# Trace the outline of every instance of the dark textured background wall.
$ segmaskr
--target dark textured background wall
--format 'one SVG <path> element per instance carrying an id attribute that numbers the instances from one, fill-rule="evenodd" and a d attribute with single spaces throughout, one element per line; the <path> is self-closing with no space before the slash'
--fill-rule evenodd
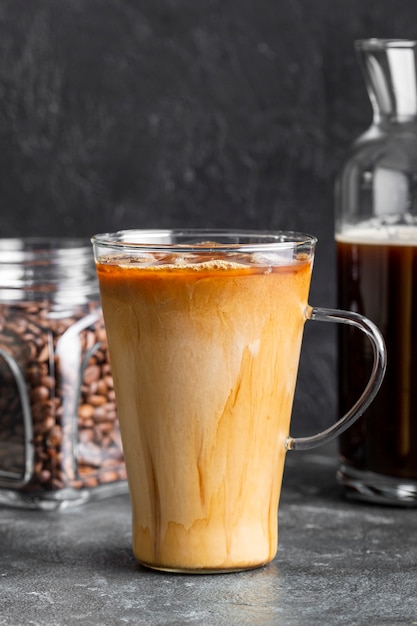
<path id="1" fill-rule="evenodd" d="M 333 181 L 348 144 L 370 123 L 371 111 L 352 46 L 354 39 L 364 37 L 417 37 L 417 2 L 413 0 L 41 0 L 0 0 L 0 236 L 67 235 L 90 236 L 93 232 L 131 227 L 201 226 L 299 229 L 317 234 L 320 239 L 310 302 L 326 306 L 334 304 Z M 335 345 L 332 331 L 308 324 L 295 411 L 294 428 L 304 432 L 335 418 Z"/>

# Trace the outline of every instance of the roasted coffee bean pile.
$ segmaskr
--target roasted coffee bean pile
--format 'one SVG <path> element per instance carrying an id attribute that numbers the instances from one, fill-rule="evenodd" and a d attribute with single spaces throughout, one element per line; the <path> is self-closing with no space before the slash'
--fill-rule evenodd
<path id="1" fill-rule="evenodd" d="M 68 487 L 77 489 L 85 487 L 92 488 L 102 484 L 126 479 L 126 475 L 105 331 L 100 309 L 97 303 L 72 309 L 70 315 L 54 310 L 49 303 L 0 305 L 0 349 L 14 358 L 24 380 L 30 409 L 33 432 L 31 437 L 34 453 L 34 468 L 29 482 L 19 488 L 25 492 L 36 492 L 58 490 Z M 5 358 L 0 355 L 0 476 L 6 472 L 24 472 L 24 435 L 22 405 L 15 379 Z"/>

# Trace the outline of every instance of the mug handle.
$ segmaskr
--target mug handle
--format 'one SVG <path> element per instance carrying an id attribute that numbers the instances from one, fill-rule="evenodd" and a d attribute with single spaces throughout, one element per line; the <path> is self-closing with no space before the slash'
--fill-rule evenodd
<path id="1" fill-rule="evenodd" d="M 367 318 L 355 312 L 333 309 L 312 307 L 308 306 L 306 313 L 306 319 L 315 321 L 334 322 L 350 325 L 359 329 L 367 336 L 371 344 L 373 352 L 373 366 L 367 386 L 358 400 L 350 410 L 332 426 L 320 433 L 311 436 L 294 438 L 289 436 L 286 441 L 286 450 L 307 450 L 324 444 L 335 438 L 343 432 L 364 413 L 376 395 L 384 378 L 386 367 L 386 349 L 383 337 L 376 325 Z"/>

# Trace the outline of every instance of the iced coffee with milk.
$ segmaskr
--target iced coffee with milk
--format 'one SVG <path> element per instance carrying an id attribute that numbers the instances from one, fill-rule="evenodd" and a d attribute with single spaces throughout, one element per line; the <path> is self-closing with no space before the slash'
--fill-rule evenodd
<path id="1" fill-rule="evenodd" d="M 212 252 L 196 249 L 192 253 L 150 252 L 139 255 L 104 254 L 98 259 L 97 268 L 107 332 L 133 510 L 133 551 L 141 564 L 166 570 L 205 571 L 245 569 L 266 563 L 274 557 L 277 547 L 277 512 L 288 432 L 313 259 L 307 255 L 292 256 L 292 251 L 266 257 L 261 253 L 246 254 L 222 251 L 214 244 L 202 244 L 212 246 Z"/>
<path id="2" fill-rule="evenodd" d="M 370 402 L 380 386 L 384 369 L 384 353 L 381 336 L 369 321 L 351 313 L 309 307 L 307 303 L 316 238 L 294 233 L 273 233 L 237 234 L 230 231 L 123 231 L 92 238 L 108 340 L 133 513 L 133 550 L 139 562 L 148 567 L 175 572 L 203 573 L 233 571 L 261 566 L 274 558 L 277 548 L 278 509 L 286 450 L 314 447 L 331 440 L 357 418 L 364 404 Z M 355 324 L 371 341 L 375 355 L 375 366 L 369 385 L 352 411 L 322 433 L 301 439 L 288 436 L 304 324 L 306 318 Z"/>

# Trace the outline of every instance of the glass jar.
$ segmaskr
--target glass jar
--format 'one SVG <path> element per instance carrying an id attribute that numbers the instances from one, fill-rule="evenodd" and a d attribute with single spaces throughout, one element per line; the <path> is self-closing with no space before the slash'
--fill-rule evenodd
<path id="1" fill-rule="evenodd" d="M 31 238 L 27 239 L 0 239 L 0 503 L 29 508 L 56 509 L 79 504 L 91 499 L 128 491 L 105 332 L 91 247 L 88 241 L 72 239 Z"/>
<path id="2" fill-rule="evenodd" d="M 338 265 L 338 307 L 357 311 L 371 319 L 381 329 L 387 345 L 388 361 L 385 379 L 375 401 L 356 424 L 340 437 L 340 466 L 338 477 L 348 496 L 365 500 L 412 506 L 417 504 L 417 348 L 417 41 L 371 39 L 355 42 L 373 109 L 373 122 L 369 129 L 355 141 L 348 154 L 336 186 L 336 238 Z M 371 355 L 359 334 L 345 327 L 340 333 L 339 368 L 339 398 L 342 412 L 351 405 L 359 395 L 371 367 Z"/>

